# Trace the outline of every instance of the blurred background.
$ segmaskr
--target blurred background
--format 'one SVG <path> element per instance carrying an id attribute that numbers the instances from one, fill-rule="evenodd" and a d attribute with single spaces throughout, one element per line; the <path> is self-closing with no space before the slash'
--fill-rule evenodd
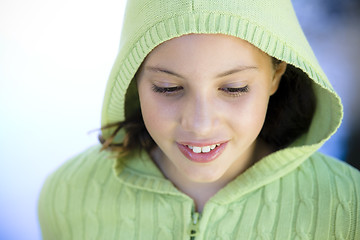
<path id="1" fill-rule="evenodd" d="M 37 200 L 42 185 L 46 177 L 66 160 L 92 145 L 97 143 L 97 133 L 88 132 L 99 127 L 102 101 L 106 81 L 117 52 L 125 0 L 68 0 L 56 1 L 34 0 L 1 0 L 0 5 L 0 197 L 0 240 L 32 240 L 41 239 L 37 218 Z M 343 100 L 345 116 L 342 126 L 336 134 L 320 151 L 359 165 L 358 154 L 360 143 L 359 137 L 360 127 L 360 94 L 359 67 L 360 45 L 360 8 L 359 0 L 292 0 L 299 19 L 319 61 L 334 87 Z"/>

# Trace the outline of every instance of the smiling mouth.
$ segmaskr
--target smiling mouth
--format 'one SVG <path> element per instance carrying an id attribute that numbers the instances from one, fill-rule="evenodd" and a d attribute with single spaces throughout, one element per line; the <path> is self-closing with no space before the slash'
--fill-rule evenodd
<path id="1" fill-rule="evenodd" d="M 222 144 L 216 144 L 212 145 L 200 147 L 198 146 L 185 145 L 186 147 L 190 149 L 195 153 L 208 153 L 210 152 L 221 145 Z"/>
<path id="2" fill-rule="evenodd" d="M 188 159 L 194 162 L 201 163 L 208 163 L 213 161 L 219 157 L 225 149 L 227 145 L 228 142 L 222 142 L 222 143 L 203 146 L 197 146 L 186 144 L 181 144 L 177 143 L 177 145 L 182 154 Z"/>

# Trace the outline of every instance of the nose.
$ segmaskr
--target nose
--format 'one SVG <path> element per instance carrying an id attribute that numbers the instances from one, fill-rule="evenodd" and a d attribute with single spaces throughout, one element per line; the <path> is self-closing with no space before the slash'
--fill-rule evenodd
<path id="1" fill-rule="evenodd" d="M 203 137 L 209 136 L 216 126 L 218 122 L 217 115 L 217 111 L 212 101 L 201 95 L 197 95 L 186 100 L 183 113 L 181 117 L 181 122 L 182 128 L 186 131 L 190 132 L 197 136 L 205 136 Z"/>

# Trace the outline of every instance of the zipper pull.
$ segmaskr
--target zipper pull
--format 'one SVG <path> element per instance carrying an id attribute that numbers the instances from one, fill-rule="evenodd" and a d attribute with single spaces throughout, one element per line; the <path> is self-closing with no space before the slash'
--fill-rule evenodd
<path id="1" fill-rule="evenodd" d="M 199 229 L 198 230 L 199 226 L 198 222 L 199 224 L 200 214 L 197 212 L 193 212 L 192 215 L 192 223 L 190 227 L 190 231 L 189 234 L 192 240 L 193 239 L 198 235 Z"/>

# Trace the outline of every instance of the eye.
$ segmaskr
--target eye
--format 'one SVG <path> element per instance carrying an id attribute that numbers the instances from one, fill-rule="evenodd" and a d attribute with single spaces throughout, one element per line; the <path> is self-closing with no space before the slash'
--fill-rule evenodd
<path id="1" fill-rule="evenodd" d="M 157 93 L 161 93 L 167 95 L 172 95 L 176 94 L 182 90 L 183 90 L 183 87 L 179 86 L 169 87 L 160 87 L 153 84 L 152 86 L 152 90 Z"/>
<path id="2" fill-rule="evenodd" d="M 220 88 L 218 89 L 229 95 L 233 97 L 237 97 L 243 95 L 243 94 L 248 92 L 249 90 L 249 88 L 247 84 L 246 86 L 238 88 L 234 88 L 226 87 Z"/>

